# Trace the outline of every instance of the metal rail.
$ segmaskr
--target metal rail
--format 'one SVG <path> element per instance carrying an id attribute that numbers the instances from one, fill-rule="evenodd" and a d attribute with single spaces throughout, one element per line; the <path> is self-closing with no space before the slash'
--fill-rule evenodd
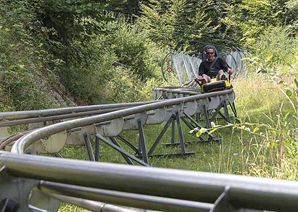
<path id="1" fill-rule="evenodd" d="M 170 208 L 164 207 L 165 211 L 181 211 L 181 206 L 185 206 L 183 211 L 195 211 L 195 208 L 203 210 L 217 211 L 250 211 L 240 209 L 247 208 L 245 209 L 280 211 L 298 211 L 298 183 L 296 182 L 252 177 L 222 174 L 155 168 L 149 168 L 125 165 L 105 163 L 99 163 L 66 159 L 29 155 L 21 155 L 4 152 L 0 152 L 0 166 L 5 167 L 7 174 L 12 176 L 38 180 L 45 180 L 37 183 L 38 188 L 43 191 L 76 197 L 100 201 L 104 199 L 108 203 L 122 202 L 124 206 L 131 203 L 143 208 L 156 209 L 161 209 L 161 205 L 170 205 Z M 179 200 L 176 204 L 171 200 Z M 2 172 L 0 176 L 4 176 Z"/>
<path id="2" fill-rule="evenodd" d="M 85 143 L 90 160 L 94 161 L 99 159 L 99 147 L 98 138 L 121 153 L 122 155 L 129 164 L 133 164 L 132 160 L 144 166 L 149 166 L 148 156 L 152 156 L 151 154 L 161 138 L 166 129 L 165 127 L 148 153 L 146 147 L 143 128 L 142 114 L 150 115 L 154 117 L 159 116 L 159 110 L 168 113 L 164 108 L 169 107 L 172 114 L 169 119 L 167 125 L 176 120 L 179 133 L 179 138 L 182 151 L 182 155 L 194 154 L 185 151 L 184 142 L 182 135 L 180 117 L 189 127 L 194 125 L 187 123 L 186 119 L 180 116 L 179 110 L 181 110 L 181 115 L 188 117 L 186 105 L 189 103 L 227 95 L 234 92 L 230 90 L 223 91 L 206 94 L 196 95 L 198 91 L 194 89 L 175 89 L 161 88 L 156 91 L 171 93 L 171 97 L 176 98 L 170 100 L 135 103 L 120 104 L 96 106 L 46 110 L 41 111 L 31 111 L 2 113 L 2 122 L 0 122 L 0 126 L 9 126 L 27 123 L 34 123 L 42 121 L 49 121 L 91 115 L 102 114 L 95 116 L 66 121 L 37 129 L 33 129 L 17 141 L 15 143 L 11 152 L 18 153 L 24 153 L 27 147 L 41 139 L 58 133 L 67 130 L 71 131 L 91 125 L 98 126 L 107 124 L 112 126 L 114 121 L 120 118 L 124 120 L 137 120 L 137 127 L 139 131 L 139 150 L 132 146 L 136 153 L 142 155 L 143 161 L 124 151 L 114 137 L 110 137 L 112 143 L 99 134 L 96 134 L 96 152 L 94 156 L 92 148 L 90 135 L 87 131 L 84 134 Z M 81 200 L 86 199 L 91 199 L 116 204 L 158 210 L 179 211 L 183 210 L 190 211 L 208 211 L 214 208 L 212 204 L 166 197 L 151 196 L 146 194 L 133 193 L 105 190 L 94 190 L 92 186 L 88 188 L 72 185 L 59 184 L 51 182 L 43 182 L 31 181 L 32 177 L 27 177 L 25 181 L 17 185 L 17 187 L 27 184 L 28 189 L 24 192 L 28 195 L 32 186 L 38 184 L 41 191 L 48 192 L 51 197 L 55 194 L 63 194 L 68 201 L 79 205 Z M 3 142 L 1 146 L 3 146 L 23 135 L 15 135 Z M 3 166 L 0 175 L 0 182 L 5 174 L 5 170 L 11 170 Z M 146 121 L 147 124 L 160 123 L 160 121 L 152 121 L 152 117 Z M 29 205 L 29 208 L 36 211 L 47 211 L 39 209 L 33 205 Z M 92 208 L 94 204 L 87 201 L 85 207 Z M 7 205 L 15 205 L 11 201 L 11 197 L 6 200 Z M 8 183 L 11 188 L 14 181 Z M 56 211 L 56 209 L 50 208 L 49 210 Z M 190 107 L 193 111 L 196 107 Z M 127 140 L 125 143 L 131 145 Z M 156 109 L 155 113 L 150 112 Z M 17 176 L 17 179 L 24 176 Z M 37 199 L 32 202 L 39 202 Z M 26 209 L 26 204 L 22 209 Z M 101 204 L 95 204 L 97 207 Z M 117 137 L 122 138 L 119 134 Z"/>
<path id="3" fill-rule="evenodd" d="M 60 119 L 71 118 L 89 115 L 93 115 L 98 113 L 102 113 L 114 111 L 120 109 L 137 106 L 151 103 L 157 101 L 148 101 L 146 102 L 120 103 L 116 104 L 107 104 L 101 105 L 83 106 L 71 107 L 51 109 L 39 110 L 22 111 L 6 112 L 0 112 L 0 127 L 31 123 L 47 121 L 51 121 Z"/>
<path id="4" fill-rule="evenodd" d="M 210 98 L 215 96 L 228 94 L 233 92 L 233 89 L 226 90 L 210 93 L 195 95 L 187 97 L 167 100 L 148 104 L 120 110 L 116 111 L 95 116 L 78 119 L 66 121 L 64 122 L 55 124 L 38 129 L 31 132 L 16 141 L 12 148 L 12 152 L 22 154 L 24 153 L 26 148 L 38 140 L 63 131 L 94 124 L 119 118 L 148 111 L 169 106 L 177 105 L 178 104 L 185 103 L 202 99 Z"/>

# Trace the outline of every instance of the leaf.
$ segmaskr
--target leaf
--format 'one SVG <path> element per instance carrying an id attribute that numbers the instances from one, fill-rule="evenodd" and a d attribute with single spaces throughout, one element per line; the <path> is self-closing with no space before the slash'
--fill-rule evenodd
<path id="1" fill-rule="evenodd" d="M 296 85 L 297 88 L 298 86 L 298 82 L 296 78 L 295 77 L 294 81 Z"/>
<path id="2" fill-rule="evenodd" d="M 273 54 L 269 54 L 267 57 L 267 60 L 270 60 L 273 56 Z"/>
<path id="3" fill-rule="evenodd" d="M 200 137 L 203 133 L 207 132 L 209 130 L 206 128 L 202 128 L 196 133 L 196 137 Z"/>
<path id="4" fill-rule="evenodd" d="M 213 128 L 217 125 L 213 122 L 210 123 L 212 128 Z"/>
<path id="5" fill-rule="evenodd" d="M 200 137 L 202 133 L 199 131 L 196 133 L 196 137 Z"/>
<path id="6" fill-rule="evenodd" d="M 291 112 L 287 112 L 285 116 L 284 117 L 284 122 L 286 120 L 290 113 Z"/>
<path id="7" fill-rule="evenodd" d="M 292 91 L 288 89 L 287 88 L 286 93 L 289 97 L 292 96 Z"/>
<path id="8" fill-rule="evenodd" d="M 290 71 L 289 70 L 289 69 L 285 68 L 287 69 L 284 69 L 281 73 L 281 74 L 285 74 Z"/>
<path id="9" fill-rule="evenodd" d="M 212 129 L 212 130 L 208 132 L 209 135 L 213 133 L 219 129 L 217 128 L 216 128 Z"/>
<path id="10" fill-rule="evenodd" d="M 240 60 L 242 61 L 249 60 L 249 58 L 245 57 Z"/>

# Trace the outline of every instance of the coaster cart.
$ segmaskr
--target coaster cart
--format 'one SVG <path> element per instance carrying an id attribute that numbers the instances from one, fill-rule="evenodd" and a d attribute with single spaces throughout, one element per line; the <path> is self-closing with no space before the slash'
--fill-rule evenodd
<path id="1" fill-rule="evenodd" d="M 203 84 L 200 85 L 201 89 L 201 93 L 206 93 L 218 91 L 229 89 L 233 88 L 232 84 L 230 83 L 230 79 L 228 80 L 217 80 L 216 78 L 212 78 L 211 81 L 211 82 Z"/>

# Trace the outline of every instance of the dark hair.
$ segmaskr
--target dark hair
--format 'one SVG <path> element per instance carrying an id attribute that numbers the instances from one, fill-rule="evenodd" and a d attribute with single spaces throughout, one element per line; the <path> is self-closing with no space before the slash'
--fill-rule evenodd
<path id="1" fill-rule="evenodd" d="M 215 58 L 216 57 L 220 57 L 219 53 L 216 48 L 215 46 L 209 44 L 207 45 L 206 45 L 203 47 L 201 57 L 202 57 L 202 61 L 205 61 L 207 58 L 206 50 L 209 49 L 213 49 L 214 53 Z"/>
<path id="2" fill-rule="evenodd" d="M 214 53 L 216 51 L 214 46 L 210 45 L 209 45 L 205 46 L 204 52 L 205 51 L 207 51 L 207 49 L 213 49 Z"/>

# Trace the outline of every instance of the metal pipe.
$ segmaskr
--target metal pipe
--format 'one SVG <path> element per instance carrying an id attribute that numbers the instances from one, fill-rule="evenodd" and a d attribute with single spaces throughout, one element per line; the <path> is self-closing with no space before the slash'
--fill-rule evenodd
<path id="1" fill-rule="evenodd" d="M 10 174 L 15 176 L 70 184 L 82 186 L 140 194 L 200 202 L 211 203 L 213 204 L 216 200 L 224 191 L 227 186 L 230 187 L 228 194 L 230 203 L 238 207 L 264 210 L 279 211 L 298 211 L 298 182 L 271 179 L 234 175 L 210 173 L 157 168 L 148 168 L 136 166 L 74 160 L 23 154 L 16 154 L 0 151 L 0 167 L 5 166 Z"/>
<path id="2" fill-rule="evenodd" d="M 96 201 L 89 200 L 78 198 L 67 196 L 62 195 L 58 194 L 48 193 L 44 192 L 44 194 L 48 195 L 54 198 L 62 201 L 65 202 L 93 211 L 100 212 L 144 212 L 144 210 L 142 210 L 131 208 L 126 208 L 100 202 Z"/>
<path id="3" fill-rule="evenodd" d="M 13 144 L 12 152 L 17 153 L 24 153 L 25 149 L 30 145 L 42 138 L 67 130 L 79 127 L 86 126 L 105 121 L 107 121 L 122 117 L 160 108 L 188 102 L 203 99 L 210 97 L 232 93 L 234 91 L 231 89 L 227 90 L 209 93 L 180 98 L 173 99 L 161 101 L 144 105 L 134 107 L 120 110 L 100 115 L 78 119 L 66 121 L 64 122 L 55 124 L 41 128 L 37 129 L 21 138 Z"/>
<path id="4" fill-rule="evenodd" d="M 119 108 L 137 106 L 145 104 L 148 104 L 157 101 L 148 101 L 146 102 L 137 102 L 127 103 L 107 104 L 99 105 L 83 106 L 69 107 L 52 109 L 38 110 L 23 111 L 9 112 L 0 112 L 0 120 L 12 120 L 28 118 L 51 116 L 66 114 L 70 113 L 74 113 L 91 111 L 109 109 L 115 109 Z"/>
<path id="5" fill-rule="evenodd" d="M 200 91 L 199 89 L 185 88 L 177 87 L 173 88 L 165 87 L 157 87 L 159 88 L 154 88 L 153 91 L 162 91 L 175 93 L 179 94 L 192 95 L 197 95 L 201 92 Z"/>
<path id="6" fill-rule="evenodd" d="M 43 117 L 33 118 L 29 118 L 16 120 L 12 120 L 0 122 L 0 127 L 4 127 L 17 125 L 24 124 L 34 123 L 50 121 L 54 121 L 64 119 L 74 118 L 86 116 L 102 114 L 109 112 L 115 111 L 119 109 L 115 108 L 116 109 L 107 109 L 91 111 L 74 113 L 67 114 L 61 115 L 56 115 Z M 119 108 L 122 109 L 124 108 Z"/>
<path id="7" fill-rule="evenodd" d="M 48 193 L 60 194 L 73 197 L 98 201 L 102 201 L 107 203 L 116 204 L 120 205 L 153 210 L 157 210 L 178 212 L 182 211 L 195 212 L 205 212 L 210 210 L 213 206 L 213 204 L 204 203 L 175 199 L 160 197 L 144 195 L 115 191 L 101 189 L 97 189 L 85 187 L 69 185 L 59 183 L 47 182 L 42 181 L 39 187 L 42 191 Z"/>

